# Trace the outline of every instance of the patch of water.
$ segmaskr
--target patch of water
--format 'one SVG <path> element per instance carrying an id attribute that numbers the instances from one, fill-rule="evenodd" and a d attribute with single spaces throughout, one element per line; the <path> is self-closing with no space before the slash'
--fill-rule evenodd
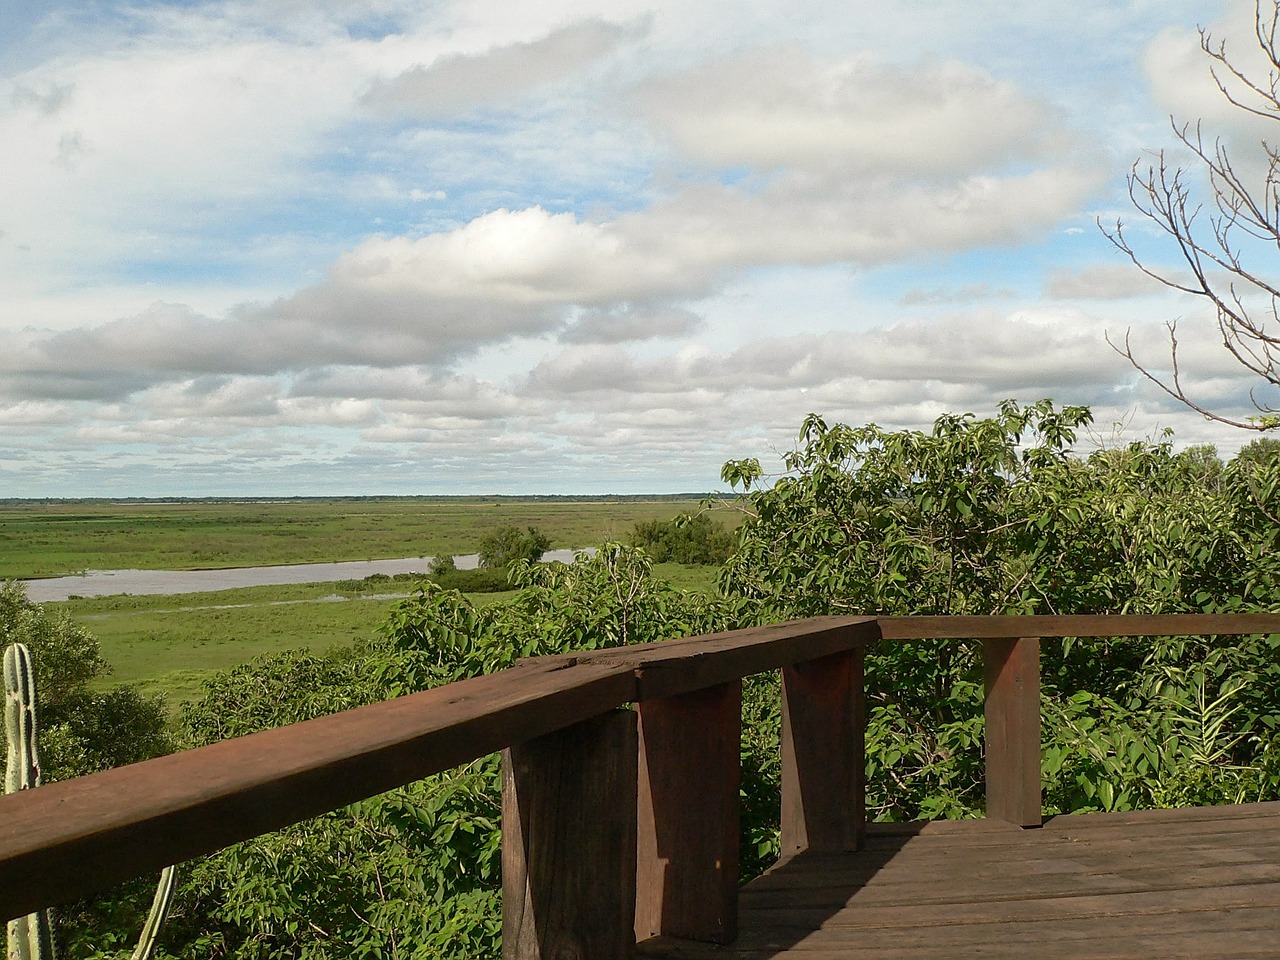
<path id="1" fill-rule="evenodd" d="M 87 571 L 80 575 L 23 581 L 28 598 L 35 603 L 66 600 L 72 596 L 93 597 L 124 594 L 153 595 L 206 592 L 257 586 L 359 580 L 375 574 L 427 573 L 433 557 L 425 556 L 413 558 L 282 565 L 184 571 L 160 570 L 128 570 Z M 552 550 L 544 554 L 543 561 L 572 562 L 575 550 Z M 456 566 L 461 569 L 474 569 L 478 564 L 478 554 L 454 556 Z"/>

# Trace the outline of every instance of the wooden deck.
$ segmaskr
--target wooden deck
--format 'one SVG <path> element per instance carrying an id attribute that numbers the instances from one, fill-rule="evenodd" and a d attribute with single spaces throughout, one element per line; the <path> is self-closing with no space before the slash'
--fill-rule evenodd
<path id="1" fill-rule="evenodd" d="M 1036 830 L 990 820 L 871 826 L 866 848 L 855 854 L 802 854 L 783 862 L 741 891 L 739 940 L 729 948 L 658 938 L 641 944 L 639 955 L 677 960 L 729 960 L 879 958 L 890 960 L 952 960 L 965 957 L 1100 960 L 1175 958 L 1280 958 L 1280 802 L 1226 807 L 1055 817 Z"/>

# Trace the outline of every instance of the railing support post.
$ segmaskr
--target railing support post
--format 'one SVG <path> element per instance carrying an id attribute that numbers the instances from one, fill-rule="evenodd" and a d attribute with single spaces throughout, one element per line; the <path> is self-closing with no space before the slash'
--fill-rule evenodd
<path id="1" fill-rule="evenodd" d="M 862 848 L 865 836 L 865 733 L 864 652 L 861 648 L 782 668 L 781 805 L 781 849 L 783 857 L 803 850 L 826 851 L 853 851 Z"/>
<path id="2" fill-rule="evenodd" d="M 510 748 L 503 753 L 503 905 L 502 960 L 556 960 L 567 957 L 631 960 L 634 956 L 637 740 L 635 712 L 615 710 Z"/>
<path id="3" fill-rule="evenodd" d="M 983 641 L 985 686 L 986 798 L 987 817 L 1025 826 L 1039 826 L 1042 822 L 1041 795 L 1041 735 L 1039 638 L 989 639 Z"/>
<path id="4" fill-rule="evenodd" d="M 737 933 L 741 696 L 740 680 L 696 691 L 638 704 L 640 749 L 639 764 L 637 893 L 635 927 L 637 941 L 659 936 L 723 943 L 732 942 Z"/>

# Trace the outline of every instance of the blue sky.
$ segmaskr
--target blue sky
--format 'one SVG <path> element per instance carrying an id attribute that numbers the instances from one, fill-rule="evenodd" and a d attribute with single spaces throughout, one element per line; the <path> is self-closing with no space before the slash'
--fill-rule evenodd
<path id="1" fill-rule="evenodd" d="M 1205 308 L 1149 282 L 1109 245 L 1094 223 L 1122 216 L 1156 263 L 1172 254 L 1129 208 L 1124 177 L 1135 160 L 1174 144 L 1168 117 L 1200 119 L 1245 159 L 1267 132 L 1221 102 L 1198 47 L 1197 25 L 1249 55 L 1252 3 L 980 3 L 585 0 L 370 3 L 223 0 L 202 3 L 4 2 L 0 46 L 0 496 L 651 492 L 714 489 L 723 460 L 754 455 L 775 466 L 805 416 L 923 428 L 944 412 L 990 413 L 1003 398 L 1092 404 L 1099 427 L 1085 445 L 1174 432 L 1180 443 L 1215 442 L 1228 453 L 1250 438 L 1183 410 L 1141 379 L 1103 340 L 1126 332 L 1155 369 L 1164 365 L 1163 323 L 1178 318 L 1191 390 L 1228 414 L 1247 414 L 1249 379 L 1221 352 Z"/>

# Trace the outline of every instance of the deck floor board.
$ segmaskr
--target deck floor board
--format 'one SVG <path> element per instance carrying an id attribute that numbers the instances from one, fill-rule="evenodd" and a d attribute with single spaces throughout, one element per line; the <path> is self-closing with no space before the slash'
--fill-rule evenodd
<path id="1" fill-rule="evenodd" d="M 866 848 L 856 854 L 799 855 L 782 862 L 741 891 L 739 940 L 728 947 L 657 938 L 639 945 L 639 956 L 672 960 L 832 960 L 875 957 L 890 960 L 950 960 L 963 957 L 1110 960 L 1280 958 L 1280 806 L 1279 802 L 1227 807 L 1054 817 L 1041 828 L 1028 830 L 991 821 L 872 826 Z"/>

